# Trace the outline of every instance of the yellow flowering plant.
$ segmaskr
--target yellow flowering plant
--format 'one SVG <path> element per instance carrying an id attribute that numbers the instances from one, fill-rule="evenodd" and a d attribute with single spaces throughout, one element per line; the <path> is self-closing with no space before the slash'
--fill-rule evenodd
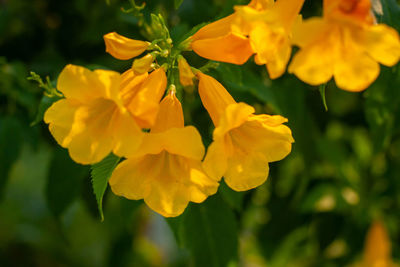
<path id="1" fill-rule="evenodd" d="M 397 0 L 231 0 L 227 1 L 207 0 L 142 1 L 128 0 L 129 8 L 120 8 L 120 0 L 104 3 L 104 11 L 114 9 L 114 14 L 82 11 L 82 17 L 90 21 L 97 16 L 109 22 L 104 25 L 98 21 L 78 35 L 85 38 L 89 31 L 91 38 L 87 43 L 73 35 L 65 35 L 74 45 L 54 64 L 39 64 L 36 58 L 31 65 L 43 72 L 50 68 L 58 79 L 44 81 L 33 72 L 29 79 L 35 80 L 44 91 L 33 125 L 43 120 L 42 128 L 33 134 L 20 133 L 26 129 L 2 113 L 22 116 L 16 107 L 26 105 L 27 113 L 32 111 L 33 96 L 19 99 L 20 79 L 16 79 L 20 66 L 0 59 L 0 188 L 12 187 L 0 211 L 15 207 L 6 201 L 16 195 L 43 192 L 50 212 L 57 217 L 57 227 L 49 227 L 48 237 L 70 231 L 77 231 L 73 245 L 100 240 L 106 245 L 96 247 L 94 264 L 130 265 L 124 254 L 134 255 L 133 265 L 144 266 L 343 266 L 358 261 L 360 266 L 394 266 L 398 255 L 399 203 L 400 144 L 399 140 L 400 82 L 398 63 L 400 59 L 400 7 Z M 24 238 L 25 227 L 9 227 L 9 223 L 20 215 L 12 211 L 1 217 L 0 224 L 11 233 L 0 232 L 0 247 L 15 235 L 17 241 L 31 244 L 39 232 Z M 19 177 L 37 168 L 41 172 L 21 187 Z M 44 23 L 50 28 L 66 20 L 47 14 Z M 86 211 L 95 208 L 94 197 L 103 225 L 86 215 Z M 52 44 L 46 47 L 43 63 L 53 60 Z M 361 255 L 366 227 L 376 217 L 385 218 L 384 222 L 375 221 L 369 229 Z M 164 237 L 170 241 L 171 230 L 179 246 L 164 244 Z M 17 22 L 0 42 L 21 28 Z M 72 263 L 84 266 L 93 264 L 65 257 Z M 10 184 L 3 183 L 4 169 L 12 178 Z M 32 204 L 32 214 L 48 212 Z M 40 148 L 36 151 L 25 144 L 32 140 Z M 24 147 L 14 145 L 16 139 L 24 140 Z M 323 98 L 324 110 L 319 102 L 318 87 Z M 47 184 L 41 183 L 40 175 L 48 176 Z M 36 226 L 49 221 L 32 220 Z M 211 22 L 197 25 L 207 16 Z M 22 164 L 29 158 L 33 163 L 28 166 Z M 21 150 L 21 160 L 14 154 Z M 60 43 L 58 34 L 53 43 Z M 329 90 L 334 86 L 343 90 Z"/>
<path id="2" fill-rule="evenodd" d="M 62 147 L 67 148 L 72 159 L 80 164 L 95 164 L 106 158 L 111 152 L 119 158 L 125 158 L 111 174 L 110 183 L 112 191 L 116 194 L 134 200 L 143 199 L 150 208 L 166 217 L 173 217 L 182 214 L 189 201 L 202 202 L 209 196 L 216 193 L 220 181 L 223 176 L 227 184 L 234 190 L 241 191 L 249 190 L 263 184 L 267 179 L 269 170 L 268 163 L 282 159 L 290 153 L 293 140 L 290 129 L 282 124 L 288 120 L 280 116 L 254 115 L 255 109 L 244 103 L 236 103 L 223 86 L 213 78 L 190 66 L 180 52 L 185 49 L 186 40 L 175 48 L 170 37 L 169 32 L 161 16 L 152 15 L 152 23 L 146 28 L 154 36 L 160 37 L 150 42 L 132 39 L 113 32 L 103 35 L 107 53 L 119 60 L 133 60 L 131 68 L 120 74 L 114 71 L 102 70 L 91 71 L 83 67 L 68 64 L 58 77 L 57 89 L 65 97 L 57 101 L 45 112 L 44 120 L 49 126 L 50 132 Z M 213 142 L 208 148 L 206 156 L 200 135 L 193 126 L 184 127 L 182 107 L 176 96 L 176 88 L 194 87 L 198 80 L 199 95 L 215 126 Z M 189 38 L 191 46 L 195 49 L 201 30 Z M 252 38 L 241 38 L 252 52 Z M 226 41 L 238 40 L 236 33 L 229 33 Z M 253 2 L 249 5 L 258 12 L 258 2 Z M 169 93 L 163 98 L 168 84 Z M 258 58 L 263 53 L 256 49 Z M 252 138 L 260 141 L 252 143 Z M 261 13 L 253 16 L 261 17 Z M 292 14 L 297 17 L 297 11 Z M 277 8 L 282 12 L 278 3 Z M 146 51 L 150 51 L 139 58 Z"/>

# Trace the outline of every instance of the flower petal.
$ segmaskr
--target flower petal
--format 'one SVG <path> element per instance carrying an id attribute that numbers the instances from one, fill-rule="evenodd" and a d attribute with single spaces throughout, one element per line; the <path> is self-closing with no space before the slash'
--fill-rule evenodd
<path id="1" fill-rule="evenodd" d="M 399 61 L 400 57 L 400 44 L 399 35 L 396 30 L 387 26 L 383 24 L 380 24 L 372 26 L 367 30 L 358 32 L 355 34 L 360 34 L 359 38 L 364 43 L 362 43 L 365 47 L 368 54 L 373 57 L 373 59 L 384 65 L 389 66 L 393 66 Z"/>
<path id="2" fill-rule="evenodd" d="M 317 85 L 322 84 L 328 82 L 332 78 L 333 74 L 333 65 L 337 56 L 334 48 L 332 43 L 327 41 L 325 42 L 317 42 L 303 48 L 298 51 L 294 56 L 290 65 L 289 66 L 288 71 L 295 74 L 298 78 L 307 83 L 313 85 Z"/>
<path id="3" fill-rule="evenodd" d="M 191 40 L 195 41 L 196 40 L 208 39 L 212 39 L 220 37 L 225 35 L 229 33 L 231 29 L 231 24 L 235 19 L 235 15 L 233 14 L 228 16 L 211 23 L 203 27 L 194 34 L 191 38 Z"/>
<path id="4" fill-rule="evenodd" d="M 203 202 L 207 197 L 216 193 L 219 186 L 219 183 L 207 176 L 202 168 L 200 161 L 190 160 L 188 164 L 189 168 L 189 177 L 190 182 L 189 185 L 190 197 L 190 201 L 194 202 L 199 203 Z"/>
<path id="5" fill-rule="evenodd" d="M 116 32 L 112 32 L 104 35 L 104 39 L 106 47 L 106 51 L 114 57 L 121 60 L 127 60 L 137 56 L 144 52 L 150 44 L 149 42 L 131 39 L 118 34 Z"/>
<path id="6" fill-rule="evenodd" d="M 184 128 L 184 117 L 182 107 L 180 101 L 177 99 L 174 91 L 170 91 L 170 93 L 161 101 L 159 111 L 157 115 L 156 121 L 151 129 L 151 133 L 160 133 L 172 128 Z"/>
<path id="7" fill-rule="evenodd" d="M 198 71 L 197 76 L 199 79 L 199 89 L 198 89 L 200 97 L 204 107 L 205 107 L 213 121 L 214 125 L 218 125 L 220 118 L 224 112 L 225 109 L 228 105 L 236 103 L 236 102 L 228 92 L 217 80 L 210 76 L 202 73 Z"/>
<path id="8" fill-rule="evenodd" d="M 114 117 L 112 122 L 113 126 L 112 130 L 113 132 L 113 152 L 117 155 L 126 157 L 135 153 L 139 147 L 143 139 L 144 134 L 132 116 L 125 110 L 119 110 Z"/>
<path id="9" fill-rule="evenodd" d="M 336 83 L 339 88 L 349 91 L 357 92 L 365 89 L 378 77 L 380 70 L 379 64 L 375 61 L 369 56 L 365 53 L 359 53 L 355 52 L 343 57 L 341 61 L 336 62 L 334 69 L 334 78 Z"/>
<path id="10" fill-rule="evenodd" d="M 227 156 L 226 149 L 224 145 L 224 140 L 215 140 L 208 146 L 207 153 L 203 162 L 203 168 L 209 177 L 210 177 L 216 181 L 219 181 L 225 173 L 227 169 Z"/>
<path id="11" fill-rule="evenodd" d="M 164 132 L 158 133 L 152 133 L 146 134 L 140 147 L 135 156 L 136 157 L 142 156 L 148 154 L 158 154 L 165 150 L 170 153 L 186 157 L 192 159 L 201 160 L 204 155 L 204 147 L 199 133 L 195 127 L 191 126 L 189 126 L 182 128 L 172 128 Z"/>
<path id="12" fill-rule="evenodd" d="M 255 111 L 253 107 L 248 105 L 244 103 L 236 103 L 228 106 L 225 110 L 223 117 L 221 118 L 219 126 L 215 130 L 213 134 L 214 140 L 221 138 L 231 130 L 240 126 L 246 122 L 249 118 Z"/>
<path id="13" fill-rule="evenodd" d="M 218 37 L 208 39 L 204 39 L 196 40 L 191 43 L 191 46 L 194 52 L 195 52 L 200 56 L 212 60 L 224 62 L 241 65 L 245 63 L 253 53 L 250 43 L 248 38 L 238 34 L 234 33 L 228 33 L 228 34 Z"/>
<path id="14" fill-rule="evenodd" d="M 50 106 L 47 110 L 44 115 L 44 119 L 45 123 L 49 124 L 49 129 L 51 133 L 59 145 L 65 148 L 68 146 L 71 140 L 71 132 L 74 122 L 75 118 L 75 114 L 80 105 L 80 103 L 76 101 L 68 99 L 61 99 Z"/>
<path id="15" fill-rule="evenodd" d="M 161 99 L 164 94 L 167 84 L 167 79 L 164 68 L 159 68 L 151 73 L 147 78 L 141 85 L 137 92 L 132 99 L 127 105 L 127 108 L 135 118 L 138 124 L 142 128 L 149 128 L 153 125 L 157 115 L 159 108 L 159 103 Z"/>
<path id="16" fill-rule="evenodd" d="M 236 191 L 244 191 L 252 189 L 264 183 L 267 179 L 269 171 L 268 161 L 266 157 L 261 153 L 253 153 L 249 155 L 241 154 L 236 154 L 228 160 L 228 167 L 227 171 L 224 176 L 225 181 L 229 187 Z"/>
<path id="17" fill-rule="evenodd" d="M 63 69 L 58 78 L 57 89 L 64 94 L 65 97 L 71 99 L 75 99 L 83 103 L 99 97 L 110 99 L 116 98 L 118 93 L 120 76 L 118 72 L 103 70 L 97 70 L 93 72 L 86 68 L 79 66 L 69 64 Z"/>

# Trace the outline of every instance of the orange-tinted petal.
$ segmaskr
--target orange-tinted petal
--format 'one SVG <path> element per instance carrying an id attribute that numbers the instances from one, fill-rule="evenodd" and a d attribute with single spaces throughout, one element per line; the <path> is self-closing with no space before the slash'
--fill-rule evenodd
<path id="1" fill-rule="evenodd" d="M 184 128 L 184 119 L 182 107 L 180 101 L 177 99 L 174 91 L 170 91 L 170 93 L 161 101 L 159 111 L 157 115 L 156 121 L 151 129 L 151 133 L 156 133 L 163 132 L 169 129 L 174 128 Z"/>
<path id="2" fill-rule="evenodd" d="M 241 65 L 245 63 L 253 53 L 250 43 L 247 37 L 242 36 L 235 33 L 228 33 L 228 34 L 218 37 L 210 39 L 201 39 L 193 41 L 191 44 L 192 50 L 202 57 L 212 60 L 224 62 Z"/>
<path id="3" fill-rule="evenodd" d="M 130 112 L 134 116 L 137 123 L 141 128 L 149 128 L 153 125 L 157 115 L 159 107 L 159 103 L 161 99 L 164 94 L 167 84 L 167 79 L 164 68 L 159 68 L 151 73 L 146 79 L 140 86 L 137 91 L 135 95 L 129 103 L 127 103 L 127 107 Z"/>
<path id="4" fill-rule="evenodd" d="M 116 32 L 112 32 L 104 35 L 104 39 L 106 47 L 106 51 L 114 57 L 121 60 L 125 60 L 130 59 L 139 55 L 147 49 L 150 44 L 149 42 L 131 39 L 118 34 Z"/>
<path id="5" fill-rule="evenodd" d="M 200 72 L 196 74 L 199 79 L 199 89 L 198 89 L 200 97 L 204 107 L 205 107 L 214 123 L 214 125 L 218 125 L 220 117 L 224 112 L 224 110 L 228 105 L 236 103 L 236 102 L 232 97 L 220 83 L 212 77 Z"/>
<path id="6" fill-rule="evenodd" d="M 379 221 L 375 221 L 371 226 L 368 231 L 365 243 L 364 254 L 364 262 L 365 266 L 392 266 L 391 255 L 391 245 L 389 237 L 383 223 Z"/>
<path id="7" fill-rule="evenodd" d="M 235 19 L 235 15 L 233 13 L 232 15 L 225 17 L 207 25 L 203 27 L 194 34 L 191 38 L 194 42 L 196 40 L 208 39 L 212 39 L 220 37 L 226 35 L 230 32 L 231 28 L 231 24 L 234 19 Z"/>

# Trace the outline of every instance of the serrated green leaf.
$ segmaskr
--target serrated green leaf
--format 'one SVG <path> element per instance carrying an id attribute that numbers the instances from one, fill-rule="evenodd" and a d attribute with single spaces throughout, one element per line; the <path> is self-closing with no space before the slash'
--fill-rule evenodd
<path id="1" fill-rule="evenodd" d="M 183 0 L 174 0 L 174 3 L 175 9 L 178 9 L 183 2 Z"/>
<path id="2" fill-rule="evenodd" d="M 218 194 L 211 197 L 201 204 L 192 204 L 184 214 L 182 226 L 182 236 L 184 245 L 189 249 L 192 255 L 193 266 L 225 267 L 231 262 L 237 260 L 238 248 L 238 232 L 236 219 L 233 212 L 227 204 L 222 199 Z"/>
<path id="3" fill-rule="evenodd" d="M 88 176 L 89 167 L 81 165 L 76 163 L 70 158 L 67 150 L 63 149 L 56 149 L 53 154 L 53 157 L 50 164 L 50 168 L 46 188 L 46 199 L 50 210 L 56 217 L 60 216 L 76 198 L 80 192 L 82 183 L 81 179 Z"/>
<path id="4" fill-rule="evenodd" d="M 113 154 L 110 154 L 100 162 L 92 165 L 91 170 L 92 184 L 94 193 L 96 197 L 99 212 L 101 217 L 101 221 L 105 220 L 104 219 L 102 204 L 103 197 L 106 190 L 108 184 L 108 180 L 109 180 L 113 171 L 121 159 Z"/>

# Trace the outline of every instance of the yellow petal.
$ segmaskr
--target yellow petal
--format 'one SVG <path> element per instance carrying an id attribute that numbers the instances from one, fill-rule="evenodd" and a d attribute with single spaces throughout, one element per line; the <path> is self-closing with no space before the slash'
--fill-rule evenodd
<path id="1" fill-rule="evenodd" d="M 204 107 L 205 107 L 213 121 L 214 125 L 218 125 L 220 117 L 224 112 L 224 110 L 228 105 L 236 103 L 232 97 L 222 85 L 216 80 L 210 76 L 200 72 L 196 74 L 199 79 L 199 89 L 198 89 L 200 97 Z"/>
<path id="2" fill-rule="evenodd" d="M 119 164 L 113 172 L 111 177 L 109 183 L 114 194 L 118 195 L 123 196 L 129 199 L 136 200 L 142 199 L 147 196 L 150 190 L 151 181 L 154 177 L 158 176 L 161 171 L 159 163 L 157 164 L 158 155 L 150 155 L 146 157 L 136 158 L 129 158 Z"/>
<path id="3" fill-rule="evenodd" d="M 334 67 L 334 78 L 336 83 L 339 88 L 349 91 L 357 92 L 365 89 L 378 77 L 380 70 L 379 64 L 370 57 L 365 53 L 357 54 L 357 51 L 344 56 L 342 60 L 337 62 Z"/>
<path id="4" fill-rule="evenodd" d="M 219 185 L 219 183 L 209 177 L 205 174 L 200 161 L 190 160 L 188 162 L 190 182 L 189 188 L 190 194 L 190 201 L 194 202 L 199 203 L 203 202 L 207 197 L 216 193 Z"/>
<path id="5" fill-rule="evenodd" d="M 128 106 L 139 90 L 142 83 L 146 80 L 148 76 L 147 72 L 143 74 L 139 75 L 135 74 L 131 68 L 122 74 L 121 73 L 120 91 L 120 95 L 123 102 L 125 106 Z"/>
<path id="6" fill-rule="evenodd" d="M 280 23 L 285 29 L 289 32 L 298 16 L 302 7 L 304 3 L 304 0 L 277 0 L 274 6 L 273 7 L 273 11 L 276 12 L 279 17 Z"/>
<path id="7" fill-rule="evenodd" d="M 391 264 L 391 245 L 389 237 L 383 223 L 379 221 L 375 221 L 371 226 L 368 232 L 365 243 L 364 254 L 364 260 L 365 266 L 392 266 Z M 386 263 L 385 265 L 381 264 Z M 379 265 L 377 264 L 382 263 Z"/>
<path id="8" fill-rule="evenodd" d="M 194 85 L 193 80 L 195 77 L 191 69 L 190 65 L 189 65 L 184 57 L 179 57 L 178 61 L 179 77 L 179 78 L 181 85 L 186 87 L 188 86 L 192 86 Z"/>
<path id="9" fill-rule="evenodd" d="M 337 54 L 335 48 L 335 42 L 331 42 L 328 40 L 323 40 L 320 42 L 316 42 L 310 45 L 304 47 L 297 52 L 294 56 L 288 69 L 289 73 L 294 73 L 298 78 L 307 83 L 313 85 L 317 85 L 322 84 L 327 82 L 331 79 L 333 75 L 333 71 L 334 63 L 336 60 Z"/>
<path id="10" fill-rule="evenodd" d="M 83 67 L 74 65 L 67 65 L 59 75 L 57 85 L 57 89 L 64 94 L 65 97 L 71 99 L 75 99 L 83 103 L 99 97 L 111 99 L 116 99 L 118 94 L 120 78 L 120 76 L 117 72 L 102 70 L 97 70 L 93 72 Z"/>
<path id="11" fill-rule="evenodd" d="M 191 46 L 194 52 L 195 52 L 200 56 L 212 60 L 224 62 L 241 65 L 245 63 L 253 53 L 250 43 L 249 38 L 233 33 L 227 33 L 229 34 L 218 37 L 210 39 L 204 39 L 196 40 L 192 42 Z"/>
<path id="12" fill-rule="evenodd" d="M 199 133 L 195 127 L 191 126 L 188 126 L 183 128 L 172 128 L 164 132 L 158 133 L 152 133 L 146 134 L 140 147 L 135 155 L 137 157 L 142 156 L 148 154 L 158 154 L 165 150 L 170 153 L 182 156 L 193 159 L 200 160 L 204 157 L 204 147 Z"/>
<path id="13" fill-rule="evenodd" d="M 127 108 L 135 118 L 138 125 L 142 128 L 149 128 L 153 125 L 157 115 L 159 107 L 159 103 L 165 91 L 167 83 L 167 79 L 164 68 L 159 68 L 151 73 L 141 85 L 137 92 L 130 102 L 127 104 Z"/>
<path id="14" fill-rule="evenodd" d="M 236 191 L 244 191 L 252 189 L 264 183 L 268 176 L 269 170 L 268 161 L 262 153 L 258 152 L 248 155 L 240 154 L 236 154 L 228 160 L 228 168 L 226 173 L 224 176 L 225 181 L 229 187 Z"/>
<path id="15" fill-rule="evenodd" d="M 365 47 L 368 54 L 373 57 L 373 59 L 384 65 L 389 66 L 393 66 L 399 61 L 400 57 L 400 42 L 399 35 L 396 30 L 387 26 L 383 24 L 378 24 L 371 27 L 364 31 L 358 31 L 357 33 L 363 36 L 358 36 Z"/>
<path id="16" fill-rule="evenodd" d="M 268 161 L 269 162 L 279 161 L 286 157 L 291 151 L 292 143 L 294 142 L 290 128 L 282 124 L 286 119 L 280 116 L 258 115 L 254 115 L 244 124 L 236 130 L 233 130 L 231 136 L 239 142 L 241 146 L 251 150 L 261 151 Z M 257 143 L 253 141 L 257 139 Z"/>
<path id="17" fill-rule="evenodd" d="M 235 15 L 233 14 L 218 20 L 203 27 L 194 34 L 191 38 L 193 41 L 197 40 L 208 39 L 212 39 L 220 37 L 225 35 L 229 33 L 231 29 L 231 24 L 234 19 L 235 19 Z"/>
<path id="18" fill-rule="evenodd" d="M 326 38 L 322 37 L 331 31 L 330 25 L 322 18 L 318 17 L 313 17 L 302 21 L 298 23 L 294 24 L 292 40 L 292 43 L 298 46 L 303 47 L 319 39 L 322 41 Z"/>
<path id="19" fill-rule="evenodd" d="M 135 153 L 139 147 L 143 139 L 144 135 L 140 128 L 136 123 L 133 117 L 125 110 L 120 110 L 115 112 L 112 123 L 113 125 L 112 132 L 113 130 L 113 151 L 115 155 L 127 157 Z"/>
<path id="20" fill-rule="evenodd" d="M 113 147 L 112 128 L 112 117 L 116 109 L 117 111 L 117 106 L 110 100 L 99 99 L 92 102 L 88 105 L 82 105 L 77 109 L 70 134 L 71 136 L 70 142 L 66 146 L 69 151 L 71 158 L 75 161 L 82 164 L 92 164 L 100 161 L 111 152 Z"/>
<path id="21" fill-rule="evenodd" d="M 274 79 L 279 77 L 285 72 L 287 64 L 290 58 L 291 54 L 291 45 L 288 38 L 288 34 L 284 30 L 283 28 L 273 29 L 262 23 L 259 23 L 250 33 L 250 38 L 252 42 L 253 49 L 257 54 L 255 58 L 256 63 L 260 65 L 265 63 L 269 74 L 271 79 Z"/>
<path id="22" fill-rule="evenodd" d="M 144 52 L 150 44 L 149 42 L 131 39 L 118 34 L 116 32 L 112 32 L 104 35 L 104 39 L 106 47 L 106 51 L 114 57 L 121 60 L 127 60 L 137 56 Z"/>
<path id="23" fill-rule="evenodd" d="M 148 72 L 155 58 L 154 58 L 152 54 L 148 54 L 139 59 L 135 59 L 132 65 L 132 69 L 134 72 L 134 73 L 139 75 Z"/>
<path id="24" fill-rule="evenodd" d="M 236 103 L 230 105 L 226 108 L 218 126 L 215 130 L 213 134 L 214 140 L 221 138 L 227 133 L 231 130 L 236 128 L 244 124 L 255 111 L 253 107 L 244 103 Z"/>
<path id="25" fill-rule="evenodd" d="M 174 91 L 170 91 L 170 93 L 161 101 L 159 111 L 157 115 L 156 121 L 151 129 L 151 133 L 156 133 L 163 132 L 169 129 L 174 128 L 184 128 L 184 119 L 182 107 L 180 101 L 177 99 Z"/>
<path id="26" fill-rule="evenodd" d="M 59 145 L 63 147 L 67 147 L 71 140 L 71 130 L 74 123 L 76 111 L 80 107 L 80 103 L 74 100 L 68 99 L 61 99 L 50 106 L 47 110 L 44 115 L 44 119 L 45 123 L 49 124 L 49 128 L 50 132 L 53 136 Z"/>
<path id="27" fill-rule="evenodd" d="M 180 215 L 184 210 L 190 200 L 198 202 L 204 201 L 207 196 L 216 192 L 218 185 L 219 184 L 207 178 L 201 169 L 200 165 L 200 161 L 189 160 L 181 156 L 173 155 L 164 151 L 156 155 L 146 155 L 142 157 L 127 160 L 118 165 L 109 182 L 112 189 L 115 194 L 124 196 L 130 199 L 139 199 L 144 198 L 145 203 L 152 209 L 166 217 L 171 217 Z"/>
<path id="28" fill-rule="evenodd" d="M 251 0 L 251 1 L 248 5 L 248 6 L 257 10 L 264 10 L 272 7 L 274 3 L 274 0 Z"/>
<path id="29" fill-rule="evenodd" d="M 225 173 L 227 169 L 227 157 L 228 157 L 226 149 L 225 150 L 224 139 L 220 140 L 216 140 L 211 143 L 208 148 L 203 164 L 203 168 L 207 175 L 216 181 L 219 181 Z"/>

